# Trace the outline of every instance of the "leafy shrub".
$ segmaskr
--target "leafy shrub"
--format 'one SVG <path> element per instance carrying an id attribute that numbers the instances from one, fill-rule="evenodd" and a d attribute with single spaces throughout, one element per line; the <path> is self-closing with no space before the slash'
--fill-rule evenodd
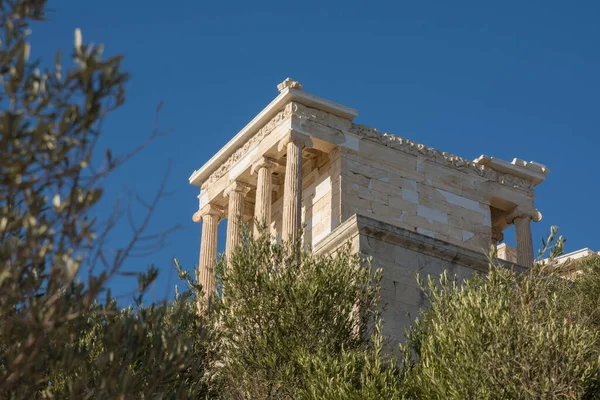
<path id="1" fill-rule="evenodd" d="M 214 360 L 208 371 L 222 398 L 243 398 L 381 398 L 398 392 L 395 365 L 383 355 L 378 307 L 380 271 L 373 271 L 346 247 L 334 255 L 319 257 L 300 249 L 300 243 L 282 244 L 273 243 L 266 234 L 256 240 L 246 235 L 243 246 L 236 249 L 229 263 L 222 259 L 217 269 L 224 296 L 216 305 L 210 342 Z"/>
<path id="2" fill-rule="evenodd" d="M 492 264 L 486 276 L 477 276 L 460 285 L 444 274 L 438 283 L 428 278 L 425 288 L 432 307 L 425 311 L 409 334 L 409 339 L 405 348 L 405 384 L 410 396 L 414 398 L 443 399 L 482 399 L 597 398 L 600 394 L 598 389 L 600 360 L 600 332 L 597 325 L 600 293 L 598 259 L 583 261 L 587 269 L 572 282 L 562 277 L 558 270 L 553 271 L 551 265 L 538 264 L 525 274 Z"/>

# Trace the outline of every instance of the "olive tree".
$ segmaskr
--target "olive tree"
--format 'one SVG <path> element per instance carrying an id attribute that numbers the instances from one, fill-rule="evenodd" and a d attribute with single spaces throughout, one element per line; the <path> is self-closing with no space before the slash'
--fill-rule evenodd
<path id="1" fill-rule="evenodd" d="M 548 263 L 536 263 L 526 274 L 505 267 L 492 260 L 489 271 L 484 275 L 478 275 L 460 284 L 444 273 L 438 283 L 430 277 L 422 285 L 432 306 L 424 311 L 408 335 L 408 342 L 403 348 L 405 356 L 404 375 L 405 388 L 411 398 L 446 399 L 527 399 L 556 398 L 573 399 L 598 398 L 600 394 L 600 332 L 598 323 L 600 290 L 599 280 L 600 271 L 598 258 L 583 261 L 584 272 L 571 280 L 552 261 L 553 255 Z M 563 241 L 560 237 L 555 245 L 549 247 L 554 256 L 560 253 Z M 557 233 L 553 228 L 549 244 Z"/>
<path id="2" fill-rule="evenodd" d="M 206 383 L 214 390 L 213 395 L 229 399 L 324 399 L 342 399 L 347 398 L 366 399 L 395 398 L 399 396 L 399 377 L 395 361 L 383 351 L 384 343 L 379 315 L 380 270 L 375 271 L 347 246 L 330 255 L 316 256 L 301 247 L 299 242 L 275 243 L 267 233 L 256 239 L 246 234 L 242 245 L 235 250 L 230 260 L 221 259 L 216 269 L 223 295 L 216 303 L 211 318 Z"/>
<path id="3" fill-rule="evenodd" d="M 157 269 L 153 267 L 138 275 L 135 309 L 119 310 L 107 287 L 107 281 L 116 276 L 133 275 L 122 268 L 143 239 L 145 247 L 160 246 L 167 232 L 154 235 L 145 234 L 146 227 L 164 191 L 164 180 L 154 200 L 146 204 L 148 211 L 144 219 L 134 226 L 131 240 L 110 252 L 105 248 L 106 238 L 126 211 L 120 204 L 106 221 L 97 221 L 91 212 L 102 196 L 104 179 L 146 144 L 121 156 L 96 151 L 104 120 L 124 103 L 127 74 L 122 68 L 122 56 L 103 57 L 103 46 L 84 43 L 80 30 L 75 30 L 70 64 L 64 66 L 58 50 L 54 61 L 43 64 L 33 58 L 28 38 L 33 23 L 41 23 L 46 18 L 46 0 L 0 0 L 0 145 L 0 397 L 18 399 L 41 397 L 76 398 L 122 398 L 130 394 L 159 396 L 163 393 L 200 393 L 199 385 L 181 383 L 191 378 L 189 373 L 200 374 L 201 350 L 191 331 L 199 331 L 202 320 L 189 308 L 190 294 L 186 293 L 175 303 L 141 307 L 143 293 L 157 275 Z M 149 141 L 162 134 L 157 128 L 150 136 Z"/>

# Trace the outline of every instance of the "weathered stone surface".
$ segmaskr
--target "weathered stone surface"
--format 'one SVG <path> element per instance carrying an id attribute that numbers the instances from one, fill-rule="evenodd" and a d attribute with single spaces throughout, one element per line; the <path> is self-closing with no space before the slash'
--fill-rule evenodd
<path id="1" fill-rule="evenodd" d="M 513 247 L 509 246 L 505 243 L 503 243 L 497 246 L 497 257 L 508 262 L 515 263 L 517 263 L 517 256 L 516 251 Z"/>
<path id="2" fill-rule="evenodd" d="M 406 170 L 383 164 L 373 162 L 359 153 L 351 152 L 343 152 L 342 157 L 347 168 L 342 170 L 343 191 L 348 194 L 342 197 L 343 209 L 346 213 L 345 218 L 356 212 L 368 213 L 395 225 L 421 232 L 432 237 L 442 238 L 458 245 L 462 245 L 478 251 L 486 248 L 491 238 L 491 219 L 489 202 L 484 204 L 478 198 L 472 199 L 461 189 L 474 186 L 471 179 L 484 183 L 484 178 L 452 170 L 444 172 L 448 168 L 426 160 L 419 162 L 415 157 L 417 172 L 422 174 L 417 180 L 404 177 Z M 454 179 L 454 185 L 448 185 L 448 178 Z"/>
<path id="3" fill-rule="evenodd" d="M 292 79 L 288 77 L 284 81 L 277 85 L 277 89 L 281 92 L 286 89 L 290 89 L 303 90 L 303 87 L 299 82 Z"/>
<path id="4" fill-rule="evenodd" d="M 383 315 L 385 333 L 399 341 L 403 340 L 404 331 L 411 324 L 420 309 L 427 306 L 425 296 L 419 289 L 416 279 L 417 272 L 423 278 L 430 276 L 436 280 L 444 270 L 458 279 L 465 279 L 476 273 L 487 271 L 488 263 L 485 254 L 475 251 L 398 227 L 364 215 L 354 215 L 336 229 L 313 250 L 318 254 L 329 253 L 349 240 L 353 242 L 357 242 L 361 253 L 372 258 L 373 267 L 382 269 L 383 275 L 381 296 L 386 308 Z"/>

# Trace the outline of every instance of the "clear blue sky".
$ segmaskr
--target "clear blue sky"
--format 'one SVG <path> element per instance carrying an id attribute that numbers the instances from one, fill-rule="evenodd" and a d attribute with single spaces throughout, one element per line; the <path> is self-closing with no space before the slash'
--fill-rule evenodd
<path id="1" fill-rule="evenodd" d="M 537 206 L 545 217 L 533 228 L 536 249 L 551 225 L 558 225 L 567 238 L 566 251 L 587 247 L 600 250 L 597 229 L 600 221 L 597 149 L 600 144 L 600 23 L 600 3 L 596 1 L 516 1 L 492 2 L 470 1 L 306 1 L 302 2 L 230 1 L 91 1 L 50 0 L 50 22 L 34 26 L 32 55 L 51 61 L 54 49 L 60 46 L 67 55 L 72 46 L 74 28 L 82 28 L 84 41 L 104 42 L 107 54 L 125 54 L 125 68 L 134 75 L 127 87 L 127 104 L 109 119 L 101 146 L 124 152 L 143 141 L 152 129 L 155 106 L 163 100 L 162 127 L 175 130 L 171 136 L 160 138 L 113 176 L 99 213 L 107 213 L 124 184 L 147 198 L 153 195 L 170 159 L 173 163 L 168 188 L 175 194 L 161 203 L 151 228 L 156 232 L 178 224 L 187 228 L 171 236 L 170 245 L 151 258 L 131 259 L 128 270 L 140 270 L 153 261 L 162 273 L 152 292 L 155 298 L 163 297 L 176 281 L 171 262 L 175 256 L 189 269 L 198 263 L 200 226 L 190 220 L 197 207 L 197 191 L 186 179 L 277 95 L 276 85 L 289 75 L 303 83 L 306 91 L 360 110 L 356 121 L 471 159 L 484 153 L 507 160 L 517 157 L 546 164 L 553 171 L 537 191 Z M 111 244 L 118 245 L 130 236 L 125 224 L 114 233 Z M 115 281 L 112 286 L 120 293 L 135 282 Z"/>

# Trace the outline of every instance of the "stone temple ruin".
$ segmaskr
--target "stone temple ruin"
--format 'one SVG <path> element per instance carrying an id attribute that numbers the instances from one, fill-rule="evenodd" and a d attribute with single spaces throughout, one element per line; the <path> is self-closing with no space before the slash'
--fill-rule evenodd
<path id="1" fill-rule="evenodd" d="M 507 259 L 521 267 L 528 267 L 534 260 L 530 224 L 541 220 L 541 215 L 535 207 L 534 188 L 544 181 L 549 171 L 544 165 L 515 158 L 512 163 L 484 155 L 473 161 L 437 150 L 351 121 L 358 115 L 356 110 L 304 92 L 301 84 L 288 78 L 278 86 L 280 94 L 205 164 L 190 176 L 189 183 L 200 187 L 199 210 L 192 216 L 195 222 L 203 221 L 200 250 L 199 279 L 208 292 L 215 290 L 210 272 L 217 255 L 217 226 L 227 216 L 226 256 L 239 244 L 242 221 L 251 224 L 254 219 L 265 222 L 277 239 L 293 237 L 303 227 L 302 242 L 318 254 L 328 253 L 350 241 L 353 251 L 372 257 L 373 267 L 383 268 L 382 301 L 388 305 L 384 315 L 386 333 L 398 339 L 425 301 L 415 281 L 415 273 L 438 275 L 445 269 L 459 278 L 466 278 L 476 271 L 485 271 L 488 266 L 487 255 L 490 245 L 503 242 L 503 231 L 514 224 L 516 235 L 516 254 L 506 246 L 500 248 Z"/>

